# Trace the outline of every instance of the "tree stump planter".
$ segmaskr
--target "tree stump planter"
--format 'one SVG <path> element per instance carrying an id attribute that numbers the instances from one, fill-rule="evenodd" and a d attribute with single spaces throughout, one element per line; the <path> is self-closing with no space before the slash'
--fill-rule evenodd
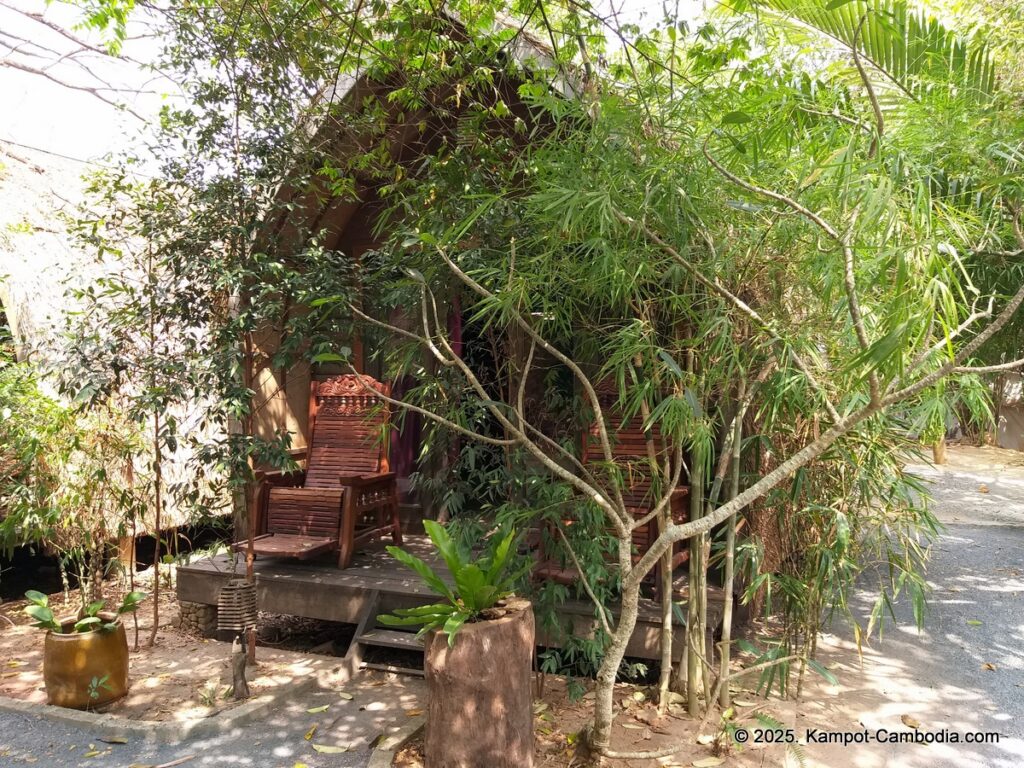
<path id="1" fill-rule="evenodd" d="M 44 642 L 44 678 L 48 704 L 75 709 L 91 709 L 113 702 L 127 694 L 129 684 L 128 677 L 129 663 L 127 637 L 121 619 L 116 620 L 116 628 L 109 631 L 100 630 L 74 634 L 73 629 L 76 620 L 72 618 L 61 621 L 63 634 L 47 632 Z M 112 621 L 116 618 L 111 614 L 100 614 L 105 621 Z"/>
<path id="2" fill-rule="evenodd" d="M 534 745 L 531 681 L 535 636 L 534 618 L 530 601 L 511 598 L 496 610 L 500 617 L 466 624 L 456 634 L 454 644 L 449 646 L 447 636 L 434 631 L 428 634 L 425 645 L 425 674 L 429 694 L 425 743 L 425 766 L 434 768 L 532 768 Z"/>

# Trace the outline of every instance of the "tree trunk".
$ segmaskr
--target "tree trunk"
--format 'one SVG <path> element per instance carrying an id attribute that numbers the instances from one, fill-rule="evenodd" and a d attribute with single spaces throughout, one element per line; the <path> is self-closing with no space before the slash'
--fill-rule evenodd
<path id="1" fill-rule="evenodd" d="M 627 587 L 622 594 L 619 620 L 598 671 L 595 692 L 595 718 L 590 740 L 591 747 L 599 753 L 609 748 L 611 732 L 614 716 L 614 684 L 629 641 L 635 628 L 638 612 L 640 585 L 639 580 L 635 585 Z"/>
<path id="2" fill-rule="evenodd" d="M 534 752 L 533 715 L 531 676 L 535 637 L 534 616 L 529 601 L 512 598 L 505 607 L 508 612 L 500 618 L 464 624 L 449 646 L 448 636 L 433 631 L 426 640 L 424 667 L 429 694 L 425 743 L 425 763 L 432 768 L 532 768 Z"/>
<path id="3" fill-rule="evenodd" d="M 160 416 L 159 411 L 155 411 L 153 420 L 154 494 L 155 519 L 153 532 L 155 540 L 153 568 L 153 623 L 146 646 L 152 647 L 155 643 L 159 628 L 160 569 L 161 553 L 161 535 L 163 498 L 162 475 L 162 450 L 160 440 Z"/>
<path id="4" fill-rule="evenodd" d="M 943 436 L 932 445 L 934 463 L 937 465 L 942 465 L 946 463 L 946 443 L 945 436 Z"/>

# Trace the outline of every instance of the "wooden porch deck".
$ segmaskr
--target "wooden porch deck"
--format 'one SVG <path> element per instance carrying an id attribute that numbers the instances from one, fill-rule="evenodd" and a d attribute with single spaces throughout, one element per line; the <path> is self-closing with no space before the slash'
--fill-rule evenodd
<path id="1" fill-rule="evenodd" d="M 259 609 L 267 612 L 357 624 L 368 609 L 384 614 L 396 608 L 424 605 L 437 599 L 416 575 L 380 550 L 357 553 L 350 568 L 341 570 L 336 567 L 336 556 L 306 561 L 264 558 L 256 560 L 255 569 Z M 177 568 L 177 595 L 179 600 L 216 606 L 219 591 L 228 579 L 244 576 L 244 554 L 240 553 L 233 573 L 229 555 L 203 559 Z M 660 604 L 644 599 L 636 629 L 627 650 L 628 657 L 659 659 L 658 641 L 661 625 Z M 565 627 L 582 636 L 592 633 L 596 625 L 592 603 L 581 601 L 568 601 L 559 609 Z M 425 536 L 407 535 L 403 547 L 430 564 L 442 577 L 450 582 L 450 576 Z M 677 621 L 673 646 L 676 657 L 683 650 L 684 628 Z M 556 646 L 558 642 L 538 635 L 538 644 Z"/>

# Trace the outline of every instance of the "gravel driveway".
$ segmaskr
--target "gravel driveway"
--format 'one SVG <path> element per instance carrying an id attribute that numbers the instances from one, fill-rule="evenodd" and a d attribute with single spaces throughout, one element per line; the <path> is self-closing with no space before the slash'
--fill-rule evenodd
<path id="1" fill-rule="evenodd" d="M 832 768 L 1017 768 L 1024 765 L 1024 454 L 1005 451 L 951 448 L 948 464 L 942 467 L 915 467 L 912 471 L 930 481 L 936 515 L 947 527 L 932 549 L 927 578 L 932 587 L 923 632 L 916 631 L 909 601 L 896 601 L 896 625 L 888 621 L 884 636 L 865 649 L 861 666 L 848 627 L 837 626 L 821 640 L 821 659 L 835 670 L 841 681 L 838 689 L 817 681 L 801 706 L 800 725 L 840 731 L 870 730 L 909 731 L 904 716 L 919 723 L 919 732 L 998 732 L 997 744 L 929 744 L 809 745 L 805 750 L 814 763 Z M 867 592 L 856 595 L 854 608 L 865 620 L 876 595 Z"/>

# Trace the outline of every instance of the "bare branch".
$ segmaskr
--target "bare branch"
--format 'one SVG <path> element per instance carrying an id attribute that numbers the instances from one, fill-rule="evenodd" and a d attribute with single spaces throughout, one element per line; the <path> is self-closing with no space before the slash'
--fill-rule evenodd
<path id="1" fill-rule="evenodd" d="M 520 440 L 491 438 L 463 427 L 429 410 L 398 399 L 393 398 L 380 392 L 371 386 L 363 376 L 349 363 L 349 370 L 357 376 L 364 388 L 389 404 L 417 413 L 458 433 L 483 443 L 499 446 L 505 446 L 518 444 Z"/>
<path id="2" fill-rule="evenodd" d="M 592 500 L 608 513 L 618 532 L 623 533 L 627 530 L 628 521 L 625 516 L 625 504 L 620 502 L 617 507 L 609 502 L 602 490 L 558 464 L 533 441 L 527 433 L 506 416 L 487 392 L 470 367 L 454 352 L 441 329 L 436 303 L 432 292 L 424 281 L 421 285 L 425 331 L 447 351 L 452 361 L 475 392 L 488 412 L 508 431 L 517 436 L 517 443 L 522 445 L 555 476 L 567 482 Z M 426 300 L 428 294 L 432 304 L 436 329 L 432 332 L 427 325 Z M 466 280 L 474 282 L 463 273 L 442 253 L 442 257 Z M 548 343 L 537 336 L 538 341 L 542 346 Z M 617 494 L 621 499 L 621 492 L 615 488 Z"/>
<path id="3" fill-rule="evenodd" d="M 100 88 L 69 83 L 54 76 L 42 69 L 7 59 L 0 61 L 0 65 L 42 77 L 68 89 L 87 93 L 117 109 L 122 110 L 140 120 L 145 121 L 144 117 L 126 105 L 117 102 L 104 95 L 103 91 L 118 90 L 109 88 Z"/>
<path id="4" fill-rule="evenodd" d="M 613 208 L 613 213 L 618 220 L 630 227 L 638 230 L 684 267 L 699 282 L 710 290 L 724 298 L 771 335 L 773 339 L 789 351 L 794 363 L 819 395 L 827 411 L 834 422 L 840 421 L 841 417 L 829 399 L 822 385 L 794 348 L 787 342 L 768 320 L 762 317 L 758 312 L 716 280 L 709 279 L 676 249 L 663 239 L 660 235 L 644 222 L 635 220 L 618 210 Z"/>
<path id="5" fill-rule="evenodd" d="M 27 11 L 16 7 L 6 2 L 0 2 L 0 6 L 6 8 L 50 29 L 84 49 L 109 57 L 110 53 L 103 49 L 89 43 L 58 24 L 45 18 L 43 14 Z"/>
<path id="6" fill-rule="evenodd" d="M 859 37 L 867 17 L 866 12 L 862 17 L 856 29 L 851 47 L 854 62 L 859 74 L 873 109 L 876 126 L 876 134 L 872 139 L 868 154 L 869 159 L 874 158 L 884 131 L 884 118 L 876 94 L 861 60 L 857 46 Z"/>
<path id="7" fill-rule="evenodd" d="M 429 340 L 423 337 L 402 328 L 386 323 L 364 313 L 353 304 L 349 302 L 348 306 L 350 310 L 355 315 L 364 321 L 386 330 L 390 332 L 418 342 L 425 345 L 429 344 Z M 451 361 L 443 361 L 446 365 L 451 365 Z"/>
<path id="8" fill-rule="evenodd" d="M 561 538 L 578 573 L 582 584 L 586 593 L 590 598 L 596 607 L 599 619 L 604 630 L 608 635 L 612 635 L 613 632 L 609 622 L 610 613 L 604 605 L 596 596 L 578 559 L 572 547 L 560 526 L 555 526 L 555 529 Z"/>
<path id="9" fill-rule="evenodd" d="M 929 348 L 920 353 L 912 362 L 908 370 L 912 372 L 918 368 L 928 357 L 942 349 L 951 341 L 959 336 L 978 320 L 991 317 L 994 301 L 991 297 L 989 303 L 987 310 L 981 311 L 973 311 L 966 320 L 942 339 L 934 344 Z"/>
<path id="10" fill-rule="evenodd" d="M 815 224 L 837 243 L 842 244 L 842 237 L 831 225 L 820 216 L 791 198 L 775 191 L 755 185 L 740 178 L 729 171 L 712 156 L 707 147 L 707 138 L 702 146 L 703 154 L 710 164 L 723 176 L 738 186 L 750 192 L 776 201 L 790 208 Z"/>
<path id="11" fill-rule="evenodd" d="M 803 105 L 798 105 L 798 109 L 805 113 L 825 117 L 833 118 L 842 122 L 853 126 L 867 132 L 871 132 L 871 127 L 861 121 L 838 112 L 826 112 L 812 109 Z"/>
<path id="12" fill-rule="evenodd" d="M 729 171 L 710 154 L 706 139 L 702 146 L 703 155 L 717 171 L 735 184 L 748 191 L 779 202 L 798 213 L 816 225 L 830 238 L 839 245 L 843 252 L 845 265 L 845 284 L 851 318 L 861 349 L 866 350 L 870 345 L 864 325 L 857 295 L 854 274 L 855 254 L 851 243 L 853 228 L 852 224 L 845 235 L 841 235 L 835 228 L 819 215 L 804 206 L 791 197 L 769 189 L 763 188 L 741 179 Z M 876 371 L 871 370 L 869 377 L 872 400 L 877 402 L 880 396 Z"/>
<path id="13" fill-rule="evenodd" d="M 583 388 L 592 407 L 605 461 L 612 465 L 614 459 L 603 413 L 597 393 L 592 383 L 575 361 L 570 358 L 543 338 L 518 311 L 512 314 L 518 326 L 543 349 L 557 359 L 572 372 Z M 443 249 L 438 247 L 437 251 L 455 275 L 473 291 L 485 298 L 493 298 L 493 294 L 459 268 Z M 625 505 L 621 490 L 614 482 L 612 488 L 615 498 L 616 509 L 615 516 L 619 523 L 628 524 L 624 516 Z"/>
<path id="14" fill-rule="evenodd" d="M 986 366 L 979 366 L 975 367 L 965 366 L 957 367 L 953 369 L 954 373 L 962 374 L 971 373 L 989 373 L 1013 370 L 1019 368 L 1024 367 L 1024 358 L 1006 363 Z"/>

